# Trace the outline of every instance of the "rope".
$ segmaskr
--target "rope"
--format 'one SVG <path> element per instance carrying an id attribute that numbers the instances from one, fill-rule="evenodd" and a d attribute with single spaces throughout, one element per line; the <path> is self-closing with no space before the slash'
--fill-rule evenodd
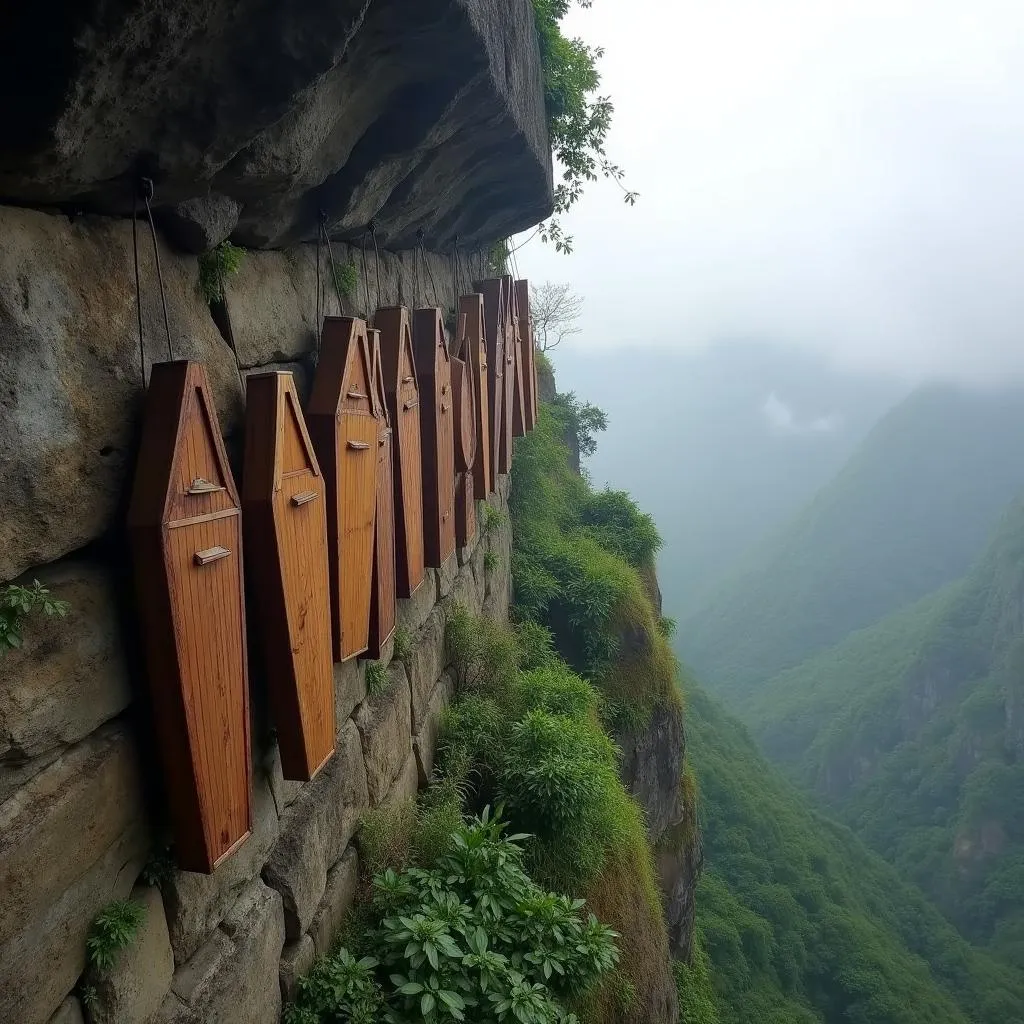
<path id="1" fill-rule="evenodd" d="M 164 320 L 169 360 L 173 361 L 173 354 L 170 334 L 165 292 L 160 261 L 158 243 L 155 225 L 150 204 L 150 200 L 154 193 L 153 183 L 151 179 L 141 178 L 143 196 L 150 228 Z"/>
<path id="2" fill-rule="evenodd" d="M 322 288 L 321 279 L 322 243 L 326 214 L 321 210 L 320 220 L 318 224 L 316 251 L 316 292 L 314 329 L 315 335 L 315 351 L 318 363 L 319 359 L 322 330 Z"/>
<path id="3" fill-rule="evenodd" d="M 426 258 L 425 250 L 421 240 L 421 246 L 422 258 L 426 268 L 430 281 L 433 294 L 433 305 L 437 306 L 438 302 L 438 294 L 439 294 L 434 281 L 430 265 Z"/>
<path id="4" fill-rule="evenodd" d="M 137 204 L 138 196 L 136 190 L 133 190 L 132 217 L 132 236 L 136 293 L 140 359 L 143 390 L 147 386 L 143 332 L 143 321 L 141 301 L 141 289 L 138 244 L 137 219 Z"/>
<path id="5" fill-rule="evenodd" d="M 329 234 L 324 225 L 324 239 L 326 240 L 329 258 L 332 279 L 334 284 L 334 291 L 338 304 L 339 310 L 339 314 L 344 314 L 343 303 L 341 293 L 341 289 L 336 266 L 333 254 L 333 248 Z"/>
<path id="6" fill-rule="evenodd" d="M 458 335 L 459 301 L 458 274 L 458 238 L 457 234 L 454 238 L 450 263 L 453 291 L 453 314 L 455 318 L 455 327 L 452 333 Z M 458 339 L 452 338 L 457 343 Z"/>
<path id="7" fill-rule="evenodd" d="M 380 256 L 377 242 L 375 226 L 374 222 L 371 220 L 369 227 L 373 244 L 375 256 L 376 292 L 376 297 L 377 301 L 376 308 L 380 309 L 381 303 L 380 266 Z M 369 320 L 369 309 L 368 312 L 368 322 Z"/>
<path id="8" fill-rule="evenodd" d="M 417 246 L 415 251 L 414 260 L 415 278 L 413 302 L 414 307 L 418 306 L 420 297 L 422 293 L 421 283 L 422 259 L 424 235 L 424 230 L 421 228 L 417 230 Z"/>

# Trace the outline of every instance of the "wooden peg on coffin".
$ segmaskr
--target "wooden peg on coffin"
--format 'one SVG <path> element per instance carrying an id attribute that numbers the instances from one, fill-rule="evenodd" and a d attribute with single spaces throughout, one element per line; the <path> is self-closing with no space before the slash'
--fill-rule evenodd
<path id="1" fill-rule="evenodd" d="M 319 358 L 308 407 L 307 422 L 325 482 L 334 659 L 341 662 L 368 650 L 376 513 L 376 483 L 378 428 L 371 396 L 373 374 L 365 321 L 348 317 L 326 317 L 323 326 Z"/>
<path id="2" fill-rule="evenodd" d="M 243 485 L 243 503 L 247 562 L 257 594 L 256 615 L 265 663 L 271 709 L 277 733 L 283 774 L 287 780 L 309 781 L 331 756 L 335 748 L 335 718 L 325 484 L 302 413 L 292 373 L 272 372 L 248 377 L 246 389 L 246 434 Z"/>
<path id="3" fill-rule="evenodd" d="M 396 591 L 395 504 L 393 454 L 393 432 L 388 414 L 381 357 L 380 330 L 370 329 L 368 333 L 373 365 L 372 395 L 378 427 L 377 452 L 377 481 L 373 583 L 371 595 L 369 645 L 366 653 L 369 658 L 379 659 L 386 644 L 395 633 L 397 616 Z"/>
<path id="4" fill-rule="evenodd" d="M 128 521 L 148 678 L 179 867 L 209 874 L 244 842 L 251 830 L 250 749 L 241 516 L 238 495 L 225 452 L 205 368 L 196 362 L 178 361 L 153 365 Z"/>
<path id="5" fill-rule="evenodd" d="M 525 419 L 525 429 L 528 433 L 536 427 L 538 414 L 537 381 L 536 364 L 530 298 L 529 281 L 519 279 L 515 284 L 519 320 L 520 338 L 520 351 L 524 396 L 523 406 Z"/>
<path id="6" fill-rule="evenodd" d="M 485 322 L 483 296 L 478 293 L 460 297 L 460 324 L 465 316 L 464 341 L 459 356 L 469 365 L 470 371 L 476 429 L 476 450 L 472 469 L 475 496 L 482 498 L 493 492 L 492 477 L 492 460 L 488 389 L 488 362 L 485 338 Z"/>
<path id="7" fill-rule="evenodd" d="M 413 318 L 413 346 L 420 389 L 420 419 L 422 448 L 424 537 L 426 563 L 432 567 L 440 567 L 455 550 L 454 493 L 455 487 L 453 406 L 450 359 L 445 342 L 442 317 L 439 308 L 416 309 Z"/>
<path id="8" fill-rule="evenodd" d="M 392 431 L 397 596 L 410 598 L 425 578 L 422 464 L 419 385 L 416 371 L 409 311 L 404 306 L 378 309 L 373 322 L 379 331 L 380 362 L 387 409 Z"/>
<path id="9" fill-rule="evenodd" d="M 461 358 L 452 355 L 451 360 L 452 394 L 455 417 L 454 428 L 455 450 L 455 507 L 456 543 L 462 549 L 477 535 L 473 468 L 477 450 L 476 421 L 474 403 L 473 375 L 469 364 Z M 466 328 L 467 318 L 464 313 L 460 318 L 458 351 L 465 355 L 469 346 Z"/>

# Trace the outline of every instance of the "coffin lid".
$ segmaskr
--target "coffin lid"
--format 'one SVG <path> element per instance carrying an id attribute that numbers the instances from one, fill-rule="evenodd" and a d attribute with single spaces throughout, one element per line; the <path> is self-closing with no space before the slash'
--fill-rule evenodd
<path id="1" fill-rule="evenodd" d="M 383 420 L 386 426 L 390 427 L 390 422 L 387 405 L 382 364 L 382 355 L 381 330 L 378 328 L 368 329 L 372 366 L 371 393 L 371 401 L 374 411 L 374 415 Z"/>
<path id="2" fill-rule="evenodd" d="M 432 379 L 437 376 L 439 359 L 446 363 L 451 361 L 445 341 L 443 321 L 440 309 L 435 307 L 416 309 L 413 315 L 413 334 L 414 340 L 413 349 L 416 361 L 417 372 L 420 376 Z"/>
<path id="3" fill-rule="evenodd" d="M 188 359 L 154 364 L 146 399 L 146 411 L 138 463 L 128 518 L 129 527 L 147 526 L 238 507 L 239 498 L 225 449 L 207 375 L 203 364 Z M 199 487 L 208 485 L 215 490 L 193 496 L 186 494 L 193 481 Z"/>
<path id="4" fill-rule="evenodd" d="M 356 360 L 362 359 L 366 381 L 372 381 L 372 362 L 370 356 L 366 322 L 360 318 L 327 316 L 324 320 L 318 363 L 308 407 L 309 416 L 337 416 L 343 412 L 342 401 L 348 390 Z"/>
<path id="5" fill-rule="evenodd" d="M 248 376 L 246 389 L 247 417 L 256 416 L 270 421 L 268 432 L 274 439 L 273 446 L 266 451 L 250 452 L 248 431 L 244 464 L 243 495 L 245 502 L 269 500 L 281 489 L 284 473 L 305 469 L 318 478 L 321 473 L 303 415 L 292 371 L 269 371 Z"/>
<path id="6" fill-rule="evenodd" d="M 407 351 L 414 378 L 418 375 L 413 345 L 409 311 L 406 306 L 378 308 L 374 318 L 374 325 L 380 332 L 380 360 L 383 371 L 383 383 L 385 394 L 389 395 L 396 394 L 401 385 L 401 353 L 403 348 Z M 418 391 L 418 379 L 414 383 Z"/>

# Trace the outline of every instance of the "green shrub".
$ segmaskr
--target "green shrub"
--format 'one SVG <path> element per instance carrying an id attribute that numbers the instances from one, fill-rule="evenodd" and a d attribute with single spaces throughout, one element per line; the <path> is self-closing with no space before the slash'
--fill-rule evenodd
<path id="1" fill-rule="evenodd" d="M 0 588 L 0 656 L 7 650 L 21 647 L 23 622 L 30 614 L 39 613 L 49 617 L 65 617 L 71 608 L 68 602 L 51 598 L 49 590 L 35 579 L 30 586 L 8 585 Z"/>
<path id="2" fill-rule="evenodd" d="M 547 627 L 530 619 L 520 619 L 514 626 L 515 638 L 521 652 L 521 667 L 525 670 L 540 668 L 551 664 L 557 660 L 554 648 L 554 637 Z M 521 614 L 521 610 L 516 609 L 516 615 Z"/>
<path id="3" fill-rule="evenodd" d="M 497 687 L 509 685 L 519 665 L 521 653 L 514 636 L 508 628 L 489 619 L 471 616 L 464 605 L 456 603 L 450 611 L 446 623 L 446 645 L 458 689 Z"/>
<path id="4" fill-rule="evenodd" d="M 380 695 L 388 688 L 388 667 L 381 661 L 367 661 L 365 671 L 365 679 L 368 695 L 372 697 Z"/>
<path id="5" fill-rule="evenodd" d="M 335 269 L 334 277 L 335 289 L 339 302 L 344 302 L 344 297 L 355 298 L 359 280 L 358 268 L 354 260 L 350 260 Z"/>
<path id="6" fill-rule="evenodd" d="M 400 626 L 395 630 L 394 641 L 394 657 L 401 661 L 405 661 L 411 652 L 412 644 L 412 640 L 409 631 L 405 628 Z"/>
<path id="7" fill-rule="evenodd" d="M 107 905 L 93 921 L 86 939 L 87 961 L 97 972 L 108 972 L 115 964 L 119 952 L 131 943 L 145 918 L 145 907 L 141 904 L 131 899 L 114 901 Z"/>
<path id="8" fill-rule="evenodd" d="M 164 843 L 153 848 L 148 859 L 141 872 L 141 877 L 146 884 L 161 889 L 173 876 L 176 866 L 170 843 Z"/>
<path id="9" fill-rule="evenodd" d="M 485 811 L 477 820 L 460 824 L 451 834 L 449 848 L 433 869 L 388 870 L 375 876 L 370 913 L 377 924 L 366 933 L 364 945 L 374 954 L 359 960 L 344 950 L 319 960 L 299 985 L 296 1002 L 285 1011 L 286 1024 L 382 1020 L 403 1024 L 415 1022 L 473 1021 L 482 1024 L 519 1021 L 523 1024 L 568 1024 L 576 1019 L 566 1008 L 567 1002 L 586 993 L 619 960 L 613 932 L 584 911 L 585 902 L 542 890 L 525 872 L 519 836 L 503 837 L 504 822 Z"/>
<path id="10" fill-rule="evenodd" d="M 711 976 L 711 962 L 704 948 L 701 934 L 698 928 L 694 935 L 690 962 L 673 961 L 680 1013 L 680 1024 L 719 1024 L 720 1017 Z"/>
<path id="11" fill-rule="evenodd" d="M 482 531 L 485 536 L 489 536 L 507 520 L 506 514 L 501 510 L 496 508 L 488 503 L 485 503 L 483 510 L 482 521 Z"/>
<path id="12" fill-rule="evenodd" d="M 652 517 L 642 512 L 626 492 L 606 489 L 590 496 L 581 509 L 581 521 L 584 531 L 605 548 L 637 569 L 650 565 L 662 542 Z"/>
<path id="13" fill-rule="evenodd" d="M 211 305 L 224 300 L 224 282 L 239 271 L 246 254 L 246 249 L 234 245 L 226 240 L 198 257 L 199 277 L 199 288 L 206 302 Z"/>

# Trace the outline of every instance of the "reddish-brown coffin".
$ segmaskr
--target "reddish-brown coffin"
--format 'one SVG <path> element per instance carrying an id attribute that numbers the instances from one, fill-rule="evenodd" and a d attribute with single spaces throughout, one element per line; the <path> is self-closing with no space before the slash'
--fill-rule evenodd
<path id="1" fill-rule="evenodd" d="M 527 430 L 526 386 L 525 382 L 526 366 L 522 344 L 522 340 L 526 334 L 526 322 L 519 305 L 520 293 L 516 282 L 512 281 L 510 285 L 511 304 L 510 331 L 509 335 L 511 342 L 512 360 L 511 364 L 514 368 L 513 387 L 513 414 L 512 431 L 514 437 L 523 436 Z"/>
<path id="2" fill-rule="evenodd" d="M 488 395 L 491 479 L 490 484 L 491 490 L 495 489 L 497 476 L 502 472 L 502 452 L 511 444 L 505 445 L 504 438 L 506 421 L 505 410 L 505 364 L 504 335 L 505 299 L 504 278 L 477 281 L 473 286 L 483 295 L 484 315 L 484 328 L 488 381 Z"/>
<path id="3" fill-rule="evenodd" d="M 425 579 L 422 466 L 419 397 L 409 313 L 405 307 L 378 309 L 373 322 L 380 332 L 380 355 L 387 409 L 392 429 L 395 520 L 396 586 L 398 597 L 410 598 Z"/>
<path id="4" fill-rule="evenodd" d="M 208 874 L 243 843 L 251 829 L 250 749 L 242 554 L 242 529 L 238 496 L 224 449 L 204 367 L 196 362 L 177 361 L 153 366 L 128 522 L 135 565 L 136 587 L 157 734 L 180 867 Z"/>
<path id="5" fill-rule="evenodd" d="M 455 488 L 453 418 L 450 358 L 446 347 L 440 310 L 435 308 L 415 310 L 413 321 L 413 347 L 420 390 L 421 434 L 423 453 L 423 503 L 425 554 L 427 566 L 440 567 L 455 550 L 454 496 Z"/>
<path id="6" fill-rule="evenodd" d="M 325 488 L 290 371 L 252 375 L 246 381 L 246 435 L 243 486 L 243 502 L 247 563 L 258 598 L 256 609 L 272 712 L 277 733 L 284 778 L 308 782 L 327 761 L 335 749 L 335 725 Z"/>
<path id="7" fill-rule="evenodd" d="M 367 653 L 370 658 L 380 659 L 385 643 L 394 635 L 396 627 L 396 588 L 395 509 L 392 434 L 387 408 L 380 352 L 380 331 L 370 329 L 369 336 L 374 371 L 372 395 L 378 426 L 377 455 L 377 486 L 373 580 L 371 600 L 369 646 Z"/>
<path id="8" fill-rule="evenodd" d="M 508 474 L 511 470 L 513 448 L 516 389 L 515 297 L 512 278 L 507 276 L 502 279 L 504 298 L 503 340 L 504 360 L 503 433 L 501 440 L 501 451 L 500 462 L 501 472 Z"/>
<path id="9" fill-rule="evenodd" d="M 365 321 L 347 317 L 327 317 L 324 321 L 318 364 L 306 419 L 325 481 L 334 654 L 335 660 L 343 661 L 368 650 L 375 528 L 378 422 L 373 413 L 371 390 L 373 375 Z"/>
<path id="10" fill-rule="evenodd" d="M 472 373 L 468 364 L 452 356 L 451 363 L 453 405 L 456 416 L 454 427 L 456 480 L 455 507 L 456 543 L 462 549 L 476 536 L 475 496 L 472 467 L 475 459 L 477 446 L 476 437 L 475 410 L 473 402 Z M 467 346 L 465 340 L 459 350 L 465 352 Z"/>
<path id="11" fill-rule="evenodd" d="M 522 358 L 523 372 L 525 431 L 532 431 L 536 425 L 538 416 L 536 364 L 530 298 L 529 284 L 527 280 L 519 280 L 515 282 L 520 332 L 520 351 Z"/>
<path id="12" fill-rule="evenodd" d="M 464 342 L 460 355 L 470 366 L 476 429 L 476 453 L 473 463 L 474 494 L 482 499 L 493 491 L 491 438 L 488 389 L 488 363 L 485 339 L 485 320 L 482 294 L 477 293 L 460 298 L 460 319 L 465 318 Z"/>

